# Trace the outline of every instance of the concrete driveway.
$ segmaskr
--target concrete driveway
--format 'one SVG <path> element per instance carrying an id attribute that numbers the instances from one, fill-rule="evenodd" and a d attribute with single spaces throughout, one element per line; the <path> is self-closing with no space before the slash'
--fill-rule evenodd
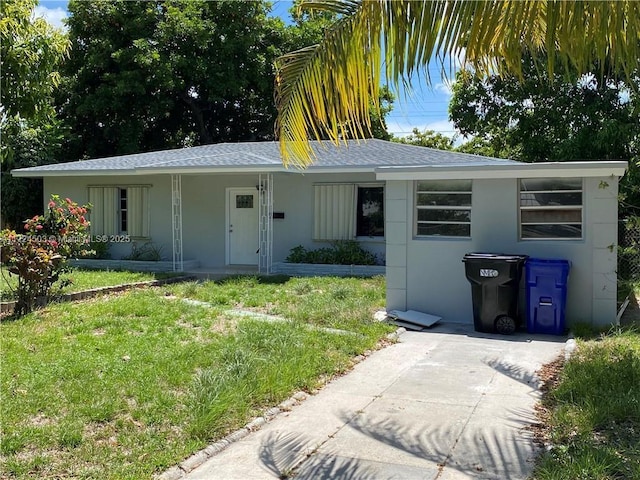
<path id="1" fill-rule="evenodd" d="M 199 467 L 182 477 L 190 479 L 266 479 L 283 478 L 310 479 L 525 479 L 531 474 L 537 450 L 526 427 L 535 421 L 533 407 L 540 395 L 535 370 L 562 353 L 566 338 L 519 333 L 509 337 L 476 333 L 471 326 L 444 324 L 425 332 L 404 332 L 396 344 L 374 353 L 344 376 L 335 380 L 320 391 L 213 456 Z"/>

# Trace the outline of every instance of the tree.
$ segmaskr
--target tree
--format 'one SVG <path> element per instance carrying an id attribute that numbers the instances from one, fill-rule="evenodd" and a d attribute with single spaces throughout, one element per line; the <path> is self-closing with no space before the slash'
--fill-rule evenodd
<path id="1" fill-rule="evenodd" d="M 68 51 L 68 41 L 64 34 L 54 28 L 41 18 L 34 18 L 33 13 L 37 4 L 37 0 L 0 0 L 0 63 L 2 74 L 0 78 L 0 94 L 2 109 L 2 126 L 11 119 L 34 121 L 48 121 L 54 114 L 54 109 L 51 101 L 53 93 L 59 82 L 60 76 L 57 69 Z M 2 146 L 2 161 L 11 157 L 7 144 Z"/>
<path id="2" fill-rule="evenodd" d="M 523 67 L 523 77 L 493 75 L 483 79 L 463 70 L 458 74 L 449 108 L 450 118 L 461 133 L 485 140 L 494 150 L 494 156 L 507 157 L 527 162 L 585 160 L 628 160 L 632 155 L 630 145 L 640 134 L 640 106 L 634 91 L 640 89 L 640 78 L 632 86 L 612 78 L 605 78 L 600 82 L 592 75 L 586 75 L 571 83 L 556 75 L 551 79 L 535 71 L 533 64 L 529 63 Z"/>
<path id="3" fill-rule="evenodd" d="M 553 73 L 557 63 L 567 73 L 570 66 L 580 73 L 589 72 L 599 60 L 599 76 L 607 72 L 620 72 L 629 79 L 640 64 L 640 2 L 627 1 L 475 1 L 453 2 L 442 0 L 423 2 L 404 0 L 369 1 L 363 0 L 310 0 L 301 4 L 309 10 L 330 11 L 340 16 L 316 47 L 302 49 L 280 57 L 277 62 L 276 97 L 278 116 L 276 127 L 284 162 L 308 163 L 313 155 L 307 138 L 327 136 L 337 143 L 343 138 L 364 137 L 368 128 L 368 103 L 378 98 L 383 61 L 387 77 L 396 85 L 409 80 L 413 74 L 435 60 L 444 64 L 447 58 L 464 56 L 464 61 L 480 74 L 512 72 L 518 76 L 521 72 L 521 59 L 526 52 L 531 52 L 538 68 Z"/>
<path id="4" fill-rule="evenodd" d="M 58 70 L 68 51 L 69 43 L 65 35 L 51 26 L 43 18 L 34 18 L 34 10 L 37 0 L 0 0 L 0 125 L 0 166 L 2 199 L 0 212 L 4 223 L 16 227 L 26 218 L 42 210 L 41 180 L 12 178 L 9 173 L 11 169 L 34 166 L 55 161 L 61 133 L 55 114 L 53 95 L 60 79 Z"/>
<path id="5" fill-rule="evenodd" d="M 372 138 L 390 141 L 394 136 L 387 131 L 386 116 L 392 111 L 395 98 L 394 94 L 390 91 L 389 86 L 385 85 L 380 88 L 378 103 L 370 102 L 369 109 L 369 116 L 371 128 L 370 134 Z"/>
<path id="6" fill-rule="evenodd" d="M 24 122 L 9 135 L 3 137 L 4 146 L 11 148 L 12 160 L 3 163 L 1 185 L 2 198 L 0 212 L 4 223 L 14 229 L 19 229 L 24 220 L 43 210 L 42 179 L 17 178 L 10 175 L 10 170 L 14 168 L 26 168 L 55 162 L 59 154 L 62 141 L 62 133 L 58 122 L 53 119 L 39 126 L 36 122 Z"/>
<path id="7" fill-rule="evenodd" d="M 412 134 L 405 137 L 393 138 L 392 141 L 399 143 L 432 148 L 443 150 L 453 150 L 454 139 L 433 130 L 426 129 L 422 132 L 418 128 L 414 128 Z"/>
<path id="8" fill-rule="evenodd" d="M 183 0 L 167 1 L 152 0 L 136 2 L 103 0 L 88 2 L 72 0 L 69 5 L 69 30 L 73 45 L 70 61 L 66 63 L 64 89 L 59 98 L 61 111 L 72 132 L 67 154 L 69 158 L 94 157 L 229 141 L 269 140 L 274 138 L 273 125 L 276 114 L 273 95 L 275 73 L 273 63 L 276 57 L 289 49 L 301 48 L 319 42 L 325 29 L 336 19 L 332 14 L 310 16 L 294 13 L 294 24 L 286 27 L 281 19 L 268 17 L 269 5 L 266 1 L 241 2 L 225 0 L 216 2 Z"/>
<path id="9" fill-rule="evenodd" d="M 265 2 L 207 1 L 122 1 L 100 0 L 89 2 L 71 0 L 69 4 L 69 33 L 73 46 L 71 57 L 65 66 L 64 90 L 59 99 L 61 113 L 71 128 L 73 140 L 68 153 L 71 158 L 94 157 L 226 141 L 273 139 L 273 61 L 281 51 L 284 25 L 281 20 L 267 17 L 268 7 Z"/>
<path id="10" fill-rule="evenodd" d="M 626 198 L 621 211 L 626 214 L 632 205 L 640 206 L 637 190 L 629 180 L 635 170 L 640 151 L 640 103 L 638 97 L 640 78 L 633 79 L 631 84 L 606 76 L 600 81 L 591 73 L 570 81 L 555 74 L 551 79 L 544 73 L 537 72 L 533 62 L 525 57 L 522 68 L 523 75 L 521 79 L 513 75 L 493 75 L 482 78 L 463 70 L 458 74 L 449 108 L 450 118 L 463 135 L 474 136 L 473 145 L 465 147 L 466 151 L 527 162 L 593 160 L 630 160 L 630 173 L 621 184 L 621 191 Z"/>

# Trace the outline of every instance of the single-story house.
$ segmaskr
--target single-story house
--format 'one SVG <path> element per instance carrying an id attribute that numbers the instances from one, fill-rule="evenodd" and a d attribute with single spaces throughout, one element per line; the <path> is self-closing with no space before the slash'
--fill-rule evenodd
<path id="1" fill-rule="evenodd" d="M 111 254 L 116 257 L 128 254 L 132 244 L 124 240 L 151 241 L 162 249 L 178 271 L 188 262 L 196 262 L 202 269 L 249 264 L 268 274 L 299 244 L 311 250 L 336 239 L 356 239 L 367 249 L 386 259 L 387 308 L 428 312 L 454 322 L 472 322 L 471 294 L 462 259 L 467 252 L 497 252 L 569 260 L 572 264 L 568 287 L 567 322 L 614 323 L 616 314 L 617 207 L 618 183 L 628 164 L 620 161 L 601 161 L 533 164 L 438 150 L 369 139 L 337 148 L 328 142 L 314 142 L 315 164 L 304 170 L 283 167 L 277 142 L 220 144 L 79 161 L 13 170 L 14 177 L 43 177 L 45 199 L 55 193 L 81 203 L 92 203 L 92 234 L 112 241 Z"/>

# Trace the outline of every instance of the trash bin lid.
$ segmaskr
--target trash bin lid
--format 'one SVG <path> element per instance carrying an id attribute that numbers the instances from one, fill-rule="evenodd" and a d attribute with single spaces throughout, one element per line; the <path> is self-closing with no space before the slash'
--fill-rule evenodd
<path id="1" fill-rule="evenodd" d="M 494 260 L 508 262 L 521 262 L 527 259 L 529 257 L 526 255 L 517 255 L 498 253 L 491 253 L 473 252 L 465 254 L 462 260 L 463 262 L 479 260 Z"/>
<path id="2" fill-rule="evenodd" d="M 531 257 L 533 258 L 528 258 L 526 264 L 529 265 L 546 265 L 553 266 L 566 265 L 570 266 L 571 264 L 570 260 L 555 258 L 535 258 Z"/>

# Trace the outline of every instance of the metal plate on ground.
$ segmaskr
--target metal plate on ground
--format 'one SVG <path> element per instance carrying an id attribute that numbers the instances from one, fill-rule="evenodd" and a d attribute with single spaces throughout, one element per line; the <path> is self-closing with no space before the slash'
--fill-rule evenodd
<path id="1" fill-rule="evenodd" d="M 431 327 L 440 321 L 442 317 L 412 310 L 405 311 L 393 310 L 388 313 L 388 317 L 390 317 L 394 323 L 399 324 L 396 322 L 400 321 L 422 327 Z M 414 329 L 416 329 L 414 325 Z"/>

